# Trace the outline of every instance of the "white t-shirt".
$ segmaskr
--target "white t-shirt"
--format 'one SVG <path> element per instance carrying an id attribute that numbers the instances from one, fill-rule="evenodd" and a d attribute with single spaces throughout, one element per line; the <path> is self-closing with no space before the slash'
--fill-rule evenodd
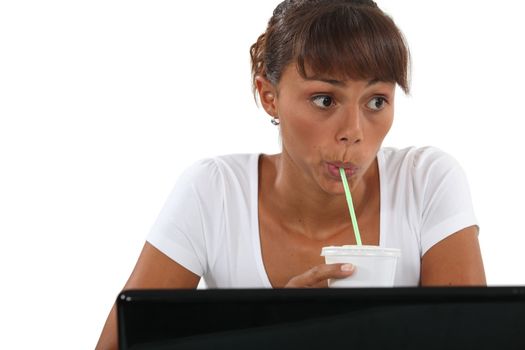
<path id="1" fill-rule="evenodd" d="M 181 175 L 146 240 L 169 257 L 197 275 L 202 276 L 209 288 L 272 288 L 262 258 L 259 231 L 258 208 L 258 164 L 259 154 L 236 154 L 201 160 L 190 167 Z M 398 262 L 394 286 L 418 286 L 420 279 L 420 265 L 423 254 L 434 245 L 448 236 L 464 228 L 477 224 L 467 180 L 460 166 L 454 158 L 434 147 L 412 148 L 403 149 L 383 148 L 377 154 L 380 179 L 380 247 L 401 248 L 402 256 Z"/>

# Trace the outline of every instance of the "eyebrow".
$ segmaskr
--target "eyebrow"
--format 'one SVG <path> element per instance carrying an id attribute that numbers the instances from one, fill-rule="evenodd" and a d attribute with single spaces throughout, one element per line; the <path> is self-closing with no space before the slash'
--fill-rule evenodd
<path id="1" fill-rule="evenodd" d="M 319 81 L 327 83 L 333 85 L 343 87 L 347 86 L 346 85 L 345 81 L 341 81 L 341 80 L 326 78 L 317 76 L 313 76 L 311 77 L 306 77 L 305 80 L 310 81 Z M 381 82 L 379 79 L 375 78 L 368 81 L 367 86 L 368 87 L 377 83 Z"/>

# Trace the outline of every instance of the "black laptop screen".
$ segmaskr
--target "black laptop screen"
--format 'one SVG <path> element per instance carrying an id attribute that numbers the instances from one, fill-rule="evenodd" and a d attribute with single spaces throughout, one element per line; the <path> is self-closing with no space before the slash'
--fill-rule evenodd
<path id="1" fill-rule="evenodd" d="M 343 349 L 416 349 L 471 348 L 486 349 L 495 347 L 525 349 L 525 288 L 518 287 L 468 288 L 389 288 L 367 289 L 326 289 L 202 290 L 146 290 L 124 291 L 117 299 L 120 349 L 292 349 L 323 349 L 328 348 Z"/>

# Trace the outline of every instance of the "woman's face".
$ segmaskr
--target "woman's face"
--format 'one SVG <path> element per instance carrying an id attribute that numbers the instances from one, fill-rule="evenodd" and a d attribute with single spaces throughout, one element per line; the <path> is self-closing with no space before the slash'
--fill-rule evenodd
<path id="1" fill-rule="evenodd" d="M 336 76 L 318 76 L 306 79 L 300 76 L 295 65 L 289 65 L 282 74 L 281 80 L 275 90 L 270 105 L 263 95 L 261 99 L 266 110 L 272 115 L 279 118 L 282 138 L 284 160 L 290 162 L 296 176 L 301 176 L 311 185 L 316 185 L 326 192 L 331 194 L 343 192 L 339 171 L 340 166 L 344 168 L 351 187 L 357 185 L 372 164 L 381 145 L 393 122 L 394 106 L 395 84 L 375 81 L 342 80 Z"/>

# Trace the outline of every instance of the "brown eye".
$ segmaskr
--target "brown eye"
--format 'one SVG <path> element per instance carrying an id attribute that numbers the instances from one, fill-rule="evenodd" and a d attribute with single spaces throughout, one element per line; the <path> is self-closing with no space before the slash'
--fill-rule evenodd
<path id="1" fill-rule="evenodd" d="M 367 107 L 371 109 L 372 110 L 377 111 L 381 110 L 385 107 L 386 99 L 382 97 L 374 97 L 367 103 Z"/>
<path id="2" fill-rule="evenodd" d="M 333 104 L 333 98 L 327 95 L 319 95 L 312 98 L 312 101 L 317 107 L 325 109 L 331 107 Z"/>

